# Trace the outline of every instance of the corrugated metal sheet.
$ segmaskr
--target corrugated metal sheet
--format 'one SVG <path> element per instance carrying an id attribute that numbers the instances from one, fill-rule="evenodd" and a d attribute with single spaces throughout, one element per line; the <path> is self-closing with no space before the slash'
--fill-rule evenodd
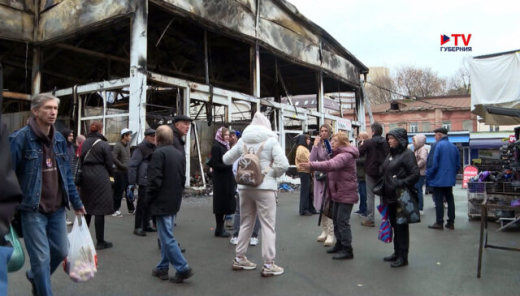
<path id="1" fill-rule="evenodd" d="M 30 111 L 23 111 L 25 112 L 9 113 L 5 114 L 7 113 L 2 114 L 2 120 L 6 125 L 7 130 L 9 134 L 10 134 L 19 129 L 27 125 L 27 120 L 30 116 Z"/>
<path id="2" fill-rule="evenodd" d="M 54 1 L 59 3 L 41 14 L 40 18 L 38 35 L 36 42 L 42 42 L 61 37 L 91 26 L 100 24 L 115 18 L 127 15 L 135 11 L 135 1 L 129 0 L 95 1 L 73 0 L 65 0 L 61 1 Z"/>
<path id="3" fill-rule="evenodd" d="M 26 42 L 30 42 L 33 40 L 34 18 L 34 14 L 26 12 L 11 7 L 0 5 L 0 39 L 8 39 L 18 41 Z"/>

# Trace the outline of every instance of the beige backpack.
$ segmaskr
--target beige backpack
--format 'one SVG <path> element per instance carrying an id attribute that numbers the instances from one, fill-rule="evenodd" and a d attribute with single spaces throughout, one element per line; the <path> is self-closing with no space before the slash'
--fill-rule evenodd
<path id="1" fill-rule="evenodd" d="M 264 174 L 261 169 L 260 160 L 259 156 L 262 151 L 265 141 L 260 145 L 260 146 L 257 152 L 255 153 L 252 147 L 248 150 L 246 145 L 244 143 L 243 150 L 243 155 L 238 162 L 238 166 L 237 170 L 236 179 L 237 184 L 243 185 L 254 186 L 258 186 L 263 183 L 264 178 Z"/>

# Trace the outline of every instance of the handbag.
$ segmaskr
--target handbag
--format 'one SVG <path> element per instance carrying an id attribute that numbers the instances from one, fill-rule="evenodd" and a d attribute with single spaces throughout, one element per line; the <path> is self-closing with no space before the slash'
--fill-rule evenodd
<path id="1" fill-rule="evenodd" d="M 11 224 L 10 226 L 10 230 L 5 236 L 5 240 L 11 244 L 13 248 L 13 252 L 10 259 L 8 263 L 7 269 L 9 273 L 18 271 L 22 268 L 25 262 L 25 255 L 23 249 L 16 231 Z"/>
<path id="2" fill-rule="evenodd" d="M 325 186 L 323 192 L 323 200 L 321 205 L 318 223 L 318 227 L 319 226 L 321 225 L 322 215 L 323 215 L 328 218 L 332 219 L 333 211 L 333 201 L 329 198 L 326 197 L 328 189 L 328 182 L 325 182 Z"/>
<path id="3" fill-rule="evenodd" d="M 419 223 L 421 222 L 420 218 L 420 214 L 418 205 L 417 196 L 414 192 L 407 188 L 403 189 L 405 190 L 401 190 L 401 193 L 397 201 L 398 207 L 397 205 L 396 222 L 399 225 L 406 224 Z"/>
<path id="4" fill-rule="evenodd" d="M 328 173 L 324 172 L 315 171 L 315 180 L 320 181 L 325 181 L 327 178 L 327 174 Z"/>
<path id="5" fill-rule="evenodd" d="M 76 169 L 74 175 L 74 182 L 76 186 L 81 186 L 83 175 L 82 177 L 83 169 L 82 171 L 83 163 L 87 158 L 89 155 L 91 151 L 97 143 L 101 141 L 101 139 L 97 139 L 87 152 L 82 162 L 81 157 L 79 158 L 76 165 Z"/>
<path id="6" fill-rule="evenodd" d="M 382 196 L 384 192 L 384 189 L 385 181 L 384 177 L 380 177 L 376 183 L 373 188 L 373 192 L 375 195 Z"/>

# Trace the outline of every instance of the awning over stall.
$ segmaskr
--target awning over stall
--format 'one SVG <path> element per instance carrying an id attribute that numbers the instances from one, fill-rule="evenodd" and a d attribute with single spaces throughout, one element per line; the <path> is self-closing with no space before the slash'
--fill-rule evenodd
<path id="1" fill-rule="evenodd" d="M 502 139 L 472 139 L 469 144 L 471 149 L 497 149 L 501 147 L 505 142 L 502 141 Z"/>

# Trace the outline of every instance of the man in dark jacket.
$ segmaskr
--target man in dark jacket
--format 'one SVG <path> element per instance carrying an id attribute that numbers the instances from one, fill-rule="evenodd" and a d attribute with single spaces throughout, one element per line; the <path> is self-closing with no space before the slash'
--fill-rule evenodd
<path id="1" fill-rule="evenodd" d="M 114 211 L 113 217 L 122 217 L 120 209 L 123 194 L 128 185 L 128 164 L 130 160 L 130 142 L 132 138 L 132 131 L 126 128 L 121 130 L 121 140 L 115 143 L 112 153 L 115 165 L 114 174 L 114 185 L 113 189 L 114 195 Z M 126 199 L 127 206 L 129 214 L 133 214 L 135 210 L 133 202 Z"/>
<path id="2" fill-rule="evenodd" d="M 365 168 L 366 195 L 367 199 L 367 212 L 366 218 L 361 223 L 362 226 L 374 227 L 375 196 L 373 192 L 373 189 L 379 177 L 379 170 L 380 166 L 389 152 L 388 142 L 382 136 L 382 126 L 378 122 L 371 125 L 372 133 L 372 138 L 364 141 L 364 144 L 359 147 L 360 157 L 366 156 L 364 168 Z"/>
<path id="3" fill-rule="evenodd" d="M 182 195 L 186 178 L 185 171 L 185 161 L 183 156 L 178 150 L 173 147 L 174 136 L 172 130 L 167 126 L 163 125 L 158 128 L 156 132 L 156 139 L 158 147 L 152 155 L 148 168 L 147 205 L 150 210 L 150 214 L 156 216 L 157 227 L 161 245 L 161 260 L 153 270 L 152 275 L 166 281 L 169 277 L 168 272 L 170 262 L 176 270 L 175 276 L 169 279 L 174 283 L 180 283 L 194 275 L 191 268 L 182 254 L 173 234 L 174 215 L 179 211 L 182 200 Z"/>
<path id="4" fill-rule="evenodd" d="M 128 166 L 128 178 L 130 186 L 139 185 L 138 194 L 138 198 L 135 215 L 135 221 L 134 234 L 140 236 L 146 236 L 145 231 L 154 232 L 157 230 L 150 226 L 150 218 L 146 206 L 147 175 L 148 164 L 149 164 L 152 154 L 156 148 L 155 141 L 155 129 L 147 129 L 145 132 L 145 139 L 137 146 L 132 155 L 132 157 Z"/>
<path id="5" fill-rule="evenodd" d="M 460 158 L 458 148 L 447 139 L 448 130 L 445 128 L 439 128 L 434 130 L 435 134 L 436 143 L 433 155 L 431 167 L 427 168 L 426 172 L 426 176 L 429 186 L 433 187 L 433 195 L 435 203 L 436 213 L 436 222 L 428 227 L 432 229 L 442 230 L 446 227 L 454 230 L 455 208 L 453 192 L 453 187 L 456 183 L 456 177 L 460 167 Z M 443 198 L 446 198 L 448 206 L 448 219 L 446 224 L 443 228 L 444 216 Z"/>
<path id="6" fill-rule="evenodd" d="M 364 165 L 365 167 L 366 156 L 362 156 L 356 160 L 357 177 L 358 183 L 358 191 L 360 199 L 359 207 L 358 211 L 353 213 L 361 216 L 366 217 L 367 212 L 366 191 L 365 172 Z M 358 149 L 363 145 L 366 140 L 368 140 L 368 133 L 363 131 L 359 133 L 358 138 Z"/>
<path id="7" fill-rule="evenodd" d="M 10 137 L 10 148 L 12 156 L 13 169 L 16 173 L 23 193 L 20 210 L 25 247 L 30 258 L 31 268 L 25 275 L 32 285 L 34 295 L 52 295 L 51 282 L 51 275 L 57 268 L 68 254 L 68 243 L 65 216 L 65 210 L 70 202 L 78 215 L 86 213 L 75 186 L 66 154 L 66 142 L 61 134 L 55 132 L 54 124 L 57 118 L 59 99 L 47 94 L 40 94 L 33 98 L 31 104 L 31 111 L 32 115 L 27 126 L 14 133 Z"/>

